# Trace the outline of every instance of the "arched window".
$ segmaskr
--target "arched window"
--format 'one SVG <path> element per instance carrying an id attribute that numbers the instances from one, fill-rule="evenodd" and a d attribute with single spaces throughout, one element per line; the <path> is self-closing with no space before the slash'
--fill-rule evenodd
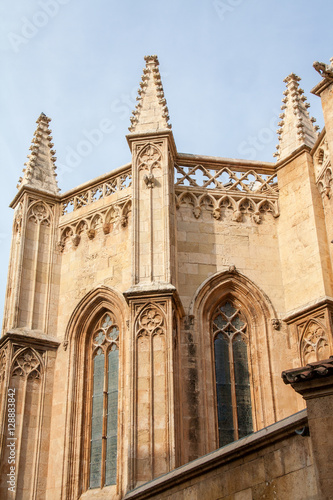
<path id="1" fill-rule="evenodd" d="M 117 468 L 117 426 L 118 404 L 118 382 L 119 360 L 119 329 L 111 312 L 106 312 L 95 325 L 91 338 L 90 347 L 91 379 L 91 419 L 89 483 L 89 488 L 100 488 L 104 486 L 116 484 Z"/>
<path id="2" fill-rule="evenodd" d="M 248 337 L 247 332 L 248 328 L 246 320 L 241 311 L 233 300 L 228 299 L 217 307 L 212 317 L 211 328 L 214 344 L 215 371 L 218 430 L 218 439 L 220 447 L 245 436 L 253 432 L 250 378 L 248 364 Z"/>

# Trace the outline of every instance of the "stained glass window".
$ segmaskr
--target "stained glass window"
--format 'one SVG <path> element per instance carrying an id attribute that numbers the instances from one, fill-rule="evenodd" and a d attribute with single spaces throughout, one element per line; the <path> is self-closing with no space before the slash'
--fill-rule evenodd
<path id="1" fill-rule="evenodd" d="M 119 329 L 111 313 L 105 313 L 96 325 L 92 337 L 92 398 L 91 421 L 89 488 L 100 488 L 107 485 L 116 484 L 117 466 L 117 428 L 118 406 L 118 383 L 119 361 Z"/>
<path id="2" fill-rule="evenodd" d="M 253 432 L 250 380 L 248 361 L 248 348 L 247 323 L 241 311 L 232 300 L 228 300 L 217 308 L 212 319 L 212 330 L 214 342 L 214 348 L 217 414 L 219 443 L 220 447 L 245 436 Z"/>

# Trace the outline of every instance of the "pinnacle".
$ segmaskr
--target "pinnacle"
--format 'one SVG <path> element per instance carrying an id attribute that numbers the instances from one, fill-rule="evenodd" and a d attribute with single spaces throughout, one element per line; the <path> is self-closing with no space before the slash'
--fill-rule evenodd
<path id="1" fill-rule="evenodd" d="M 31 153 L 27 156 L 28 160 L 25 164 L 25 168 L 23 170 L 23 177 L 20 178 L 17 187 L 27 186 L 56 195 L 59 191 L 57 183 L 55 169 L 56 169 L 55 164 L 56 159 L 55 154 L 55 150 L 52 149 L 54 145 L 52 142 L 51 130 L 49 128 L 49 122 L 52 120 L 43 113 L 41 113 L 36 122 L 37 126 L 30 148 Z"/>
<path id="2" fill-rule="evenodd" d="M 159 62 L 156 55 L 145 56 L 146 66 L 144 68 L 137 99 L 138 103 L 132 114 L 129 130 L 132 133 L 154 132 L 172 128 L 168 122 L 169 118 L 168 112 L 159 70 Z"/>
<path id="3" fill-rule="evenodd" d="M 299 87 L 300 78 L 292 72 L 284 80 L 287 88 L 283 93 L 285 97 L 282 100 L 281 110 L 284 111 L 280 115 L 279 129 L 277 131 L 279 138 L 279 143 L 277 146 L 277 151 L 274 155 L 280 160 L 288 156 L 302 145 L 306 145 L 312 148 L 315 143 L 318 136 L 318 131 L 319 127 L 312 124 L 317 120 L 310 116 L 307 110 L 310 106 L 304 94 L 304 90 Z"/>

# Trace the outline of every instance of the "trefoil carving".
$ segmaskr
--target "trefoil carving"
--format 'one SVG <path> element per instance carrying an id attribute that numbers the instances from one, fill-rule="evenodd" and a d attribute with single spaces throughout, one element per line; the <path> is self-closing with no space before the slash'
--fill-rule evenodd
<path id="1" fill-rule="evenodd" d="M 48 210 L 44 203 L 37 203 L 31 207 L 28 215 L 28 219 L 31 220 L 37 224 L 43 225 L 46 226 L 50 226 L 50 215 Z"/>
<path id="2" fill-rule="evenodd" d="M 137 323 L 136 333 L 137 337 L 143 336 L 164 335 L 165 333 L 165 320 L 164 315 L 161 310 L 157 307 L 152 304 L 147 307 L 143 309 L 139 316 Z"/>
<path id="3" fill-rule="evenodd" d="M 138 170 L 147 170 L 151 175 L 154 168 L 161 168 L 161 154 L 158 148 L 154 145 L 150 143 L 144 146 L 139 154 L 138 159 Z"/>
<path id="4" fill-rule="evenodd" d="M 41 379 L 42 363 L 40 358 L 34 349 L 30 348 L 23 348 L 18 351 L 15 356 L 13 360 L 12 371 L 11 369 L 12 376 L 22 376 L 28 378 Z"/>
<path id="5" fill-rule="evenodd" d="M 329 343 L 328 338 L 325 327 L 318 321 L 311 320 L 305 327 L 304 332 L 302 336 L 300 344 L 301 358 L 302 363 L 306 364 L 311 362 L 320 361 L 329 357 L 330 353 Z"/>

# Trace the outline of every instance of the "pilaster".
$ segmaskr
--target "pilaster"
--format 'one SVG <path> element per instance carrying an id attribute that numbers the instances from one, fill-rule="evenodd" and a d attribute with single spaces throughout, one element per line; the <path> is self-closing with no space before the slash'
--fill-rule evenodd
<path id="1" fill-rule="evenodd" d="M 133 235 L 132 286 L 136 287 L 141 285 L 148 286 L 159 283 L 177 285 L 175 239 L 175 204 L 173 170 L 173 160 L 175 152 L 175 147 L 172 134 L 169 130 L 157 133 L 134 136 L 128 136 L 128 140 L 132 150 L 133 168 Z"/>
<path id="2" fill-rule="evenodd" d="M 280 217 L 278 221 L 278 233 L 282 274 L 285 293 L 285 307 L 288 315 L 295 309 L 304 307 L 326 296 L 332 296 L 332 275 L 328 243 L 322 201 L 316 184 L 312 157 L 308 146 L 303 145 L 282 161 L 277 164 L 279 192 Z"/>
<path id="3" fill-rule="evenodd" d="M 180 410 L 176 403 L 179 399 L 178 346 L 178 331 L 179 319 L 184 313 L 177 295 L 176 228 L 174 181 L 174 159 L 176 155 L 176 148 L 168 120 L 168 114 L 158 67 L 157 56 L 147 56 L 139 91 L 138 104 L 131 119 L 130 133 L 127 138 L 132 154 L 132 182 L 133 222 L 132 245 L 132 286 L 125 294 L 130 307 L 131 363 L 131 398 L 129 489 L 168 472 L 179 465 L 180 449 L 179 430 Z"/>
<path id="4" fill-rule="evenodd" d="M 3 333 L 14 328 L 22 328 L 41 331 L 55 335 L 56 320 L 57 278 L 59 271 L 59 262 L 60 254 L 56 247 L 56 233 L 58 225 L 59 209 L 56 197 L 40 193 L 28 188 L 23 187 L 20 195 L 12 206 L 15 210 L 9 268 L 4 312 Z"/>
<path id="5" fill-rule="evenodd" d="M 283 372 L 282 375 L 283 379 L 286 384 L 291 384 L 294 390 L 302 395 L 307 404 L 308 422 L 311 442 L 312 444 L 313 456 L 320 495 L 320 500 L 328 500 L 332 498 L 333 484 L 332 465 L 331 467 L 333 443 L 333 421 L 332 417 L 333 409 L 333 359 L 332 355 L 329 359 L 309 364 L 300 368 Z"/>
<path id="6" fill-rule="evenodd" d="M 161 287 L 159 291 L 133 292 L 129 291 L 125 294 L 130 306 L 131 368 L 130 378 L 131 382 L 131 409 L 129 447 L 130 451 L 129 464 L 129 490 L 173 469 L 179 465 L 181 438 L 179 431 L 180 409 L 176 402 L 179 398 L 178 347 L 179 318 L 183 313 L 177 294 L 169 288 L 165 289 Z"/>
<path id="7" fill-rule="evenodd" d="M 35 498 L 46 494 L 46 474 L 49 457 L 49 439 L 51 419 L 53 376 L 56 352 L 59 342 L 54 338 L 42 334 L 34 335 L 29 331 L 17 330 L 6 333 L 0 341 L 0 461 L 0 497 L 6 499 Z"/>

